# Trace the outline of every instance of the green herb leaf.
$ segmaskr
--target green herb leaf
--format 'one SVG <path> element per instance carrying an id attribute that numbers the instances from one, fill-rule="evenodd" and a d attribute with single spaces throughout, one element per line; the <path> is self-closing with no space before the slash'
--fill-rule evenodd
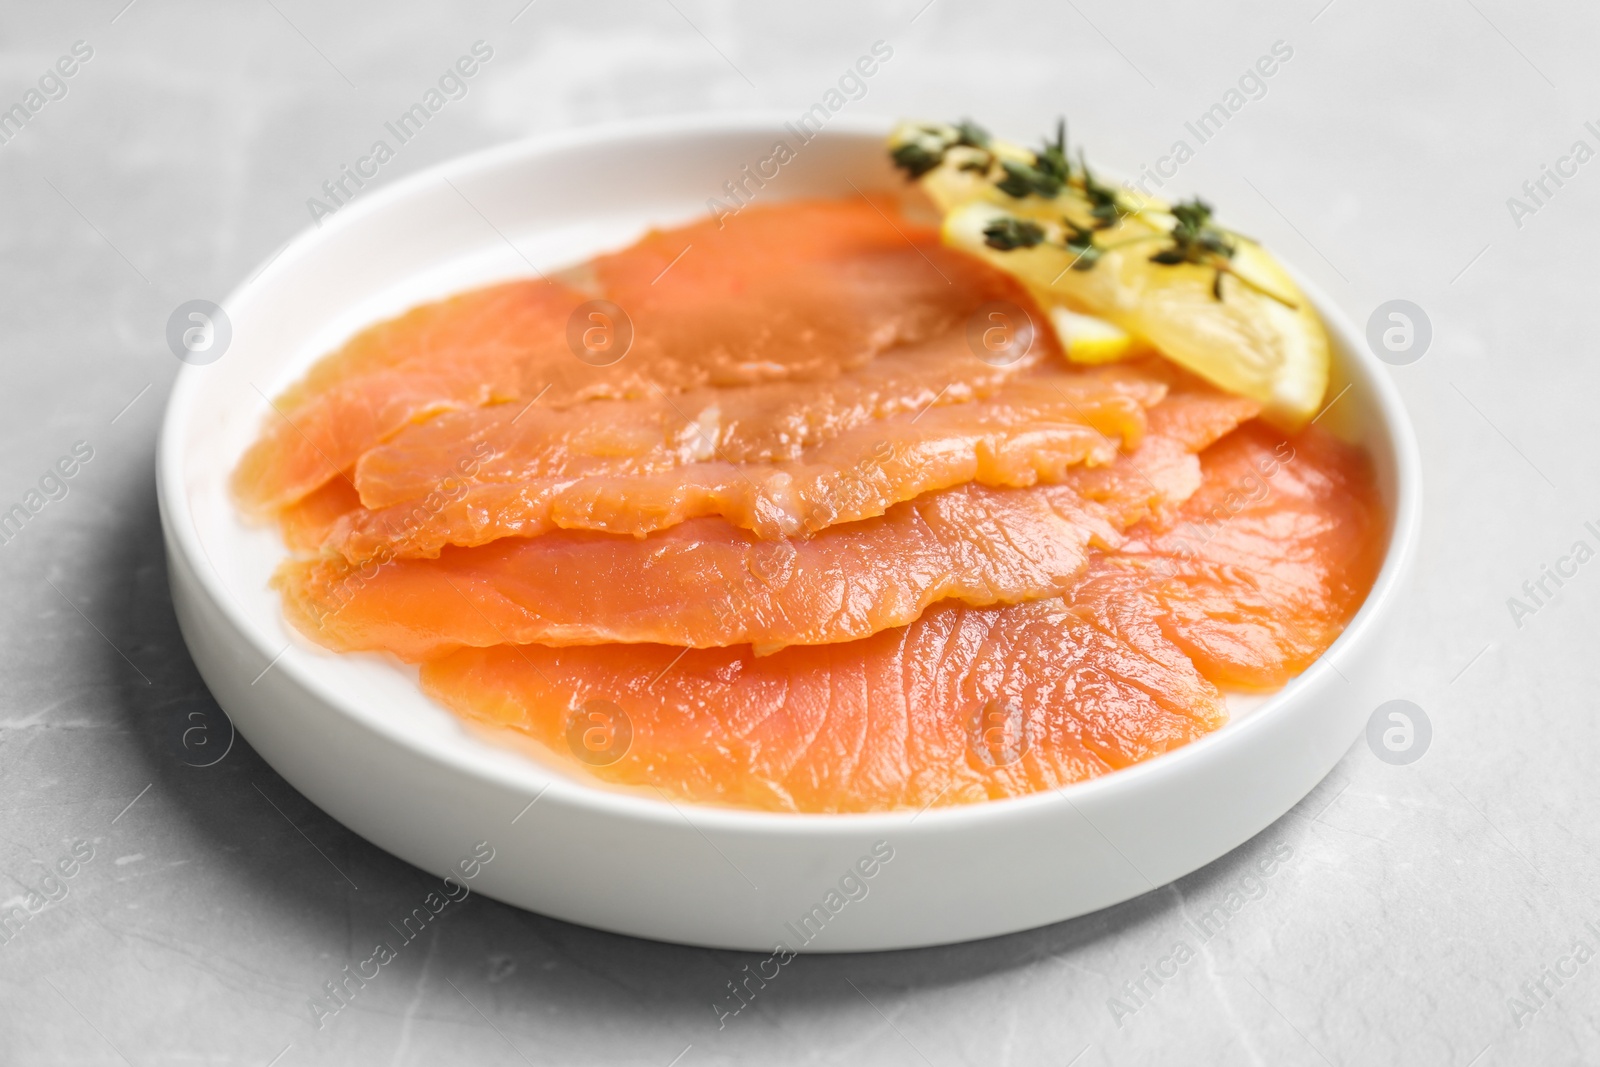
<path id="1" fill-rule="evenodd" d="M 1095 266 L 1104 252 L 1094 241 L 1093 231 L 1082 227 L 1064 218 L 1063 223 L 1067 230 L 1067 236 L 1064 243 L 1067 250 L 1075 253 L 1075 258 L 1071 265 L 1072 269 L 1082 271 L 1088 270 Z"/>
<path id="2" fill-rule="evenodd" d="M 1223 272 L 1233 273 L 1230 262 L 1236 247 L 1231 236 L 1211 223 L 1212 207 L 1198 198 L 1174 204 L 1171 212 L 1176 222 L 1170 234 L 1171 245 L 1154 253 L 1150 258 L 1151 262 L 1164 265 L 1190 264 L 1213 267 L 1216 271 L 1212 286 L 1213 297 L 1220 301 L 1223 297 L 1221 281 Z"/>
<path id="3" fill-rule="evenodd" d="M 988 132 L 969 119 L 963 119 L 954 126 L 957 136 L 956 144 L 987 150 L 990 145 L 990 136 Z"/>
<path id="4" fill-rule="evenodd" d="M 1065 119 L 1059 119 L 1055 140 L 1045 142 L 1041 151 L 1035 154 L 1035 170 L 1062 186 L 1070 180 L 1071 167 L 1067 156 Z"/>
<path id="5" fill-rule="evenodd" d="M 1097 228 L 1111 228 L 1132 212 L 1122 201 L 1119 191 L 1098 181 L 1094 176 L 1080 150 L 1079 167 L 1085 196 L 1091 204 L 1090 214 L 1097 222 Z"/>
<path id="6" fill-rule="evenodd" d="M 1231 259 L 1235 245 L 1226 233 L 1211 223 L 1212 208 L 1199 197 L 1173 205 L 1171 212 L 1176 222 L 1171 235 L 1175 248 L 1183 251 L 1192 258 L 1188 261 L 1201 262 L 1207 254 Z"/>
<path id="7" fill-rule="evenodd" d="M 1005 176 L 995 182 L 1001 191 L 1014 198 L 1024 198 L 1035 191 L 1037 182 L 1048 180 L 1030 166 L 1011 160 L 1001 160 L 1000 165 Z"/>
<path id="8" fill-rule="evenodd" d="M 938 167 L 943 160 L 944 150 L 932 150 L 923 142 L 907 142 L 893 148 L 890 153 L 893 164 L 905 171 L 910 179 L 916 179 Z"/>
<path id="9" fill-rule="evenodd" d="M 1017 199 L 1036 194 L 1047 199 L 1055 198 L 1069 182 L 1071 169 L 1066 153 L 1066 138 L 1065 121 L 1061 120 L 1058 124 L 1055 142 L 1046 141 L 1041 149 L 1033 154 L 1033 161 L 1031 165 L 1011 160 L 1000 161 L 1004 176 L 996 182 L 998 189 Z"/>
<path id="10" fill-rule="evenodd" d="M 996 219 L 988 224 L 983 231 L 985 242 L 989 247 L 1008 252 L 1017 248 L 1030 248 L 1042 243 L 1045 235 L 1043 228 L 1034 222 L 1009 216 L 1005 216 Z"/>
<path id="11" fill-rule="evenodd" d="M 987 131 L 967 118 L 952 126 L 924 125 L 915 127 L 913 137 L 893 147 L 890 152 L 894 165 L 907 172 L 909 178 L 917 179 L 942 164 L 950 148 L 960 146 L 974 148 L 984 153 L 982 158 L 963 161 L 960 169 L 987 172 L 993 160 L 989 154 L 990 136 Z"/>

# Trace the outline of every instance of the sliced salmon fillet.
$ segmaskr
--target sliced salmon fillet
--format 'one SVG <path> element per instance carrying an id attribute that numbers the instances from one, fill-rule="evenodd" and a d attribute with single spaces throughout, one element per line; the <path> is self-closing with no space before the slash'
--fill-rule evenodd
<path id="1" fill-rule="evenodd" d="M 764 651 L 788 645 L 851 641 L 912 622 L 932 604 L 949 598 L 976 605 L 1016 602 L 1064 593 L 1085 567 L 1090 543 L 1109 548 L 1121 542 L 1119 529 L 1067 486 L 1004 490 L 966 485 L 896 505 L 881 517 L 830 527 L 810 539 L 766 541 L 721 519 L 694 519 L 645 539 L 565 531 L 532 538 L 508 538 L 471 549 L 448 548 L 436 559 L 400 559 L 373 570 L 330 558 L 288 563 L 274 579 L 291 621 L 315 641 L 341 651 L 388 650 L 407 660 L 424 660 L 466 645 L 534 642 L 549 645 L 651 642 L 700 648 L 753 643 Z"/>
<path id="2" fill-rule="evenodd" d="M 1219 392 L 1185 375 L 1178 377 L 1164 401 L 1147 410 L 1147 432 L 1136 448 L 1103 467 L 1080 467 L 1071 472 L 1068 482 L 1084 497 L 1108 507 L 1115 522 L 1124 529 L 1145 518 L 1168 517 L 1202 485 L 1201 463 L 1196 455 L 1260 412 L 1257 402 Z"/>
<path id="3" fill-rule="evenodd" d="M 719 228 L 708 221 L 651 233 L 626 250 L 594 260 L 590 273 L 602 292 L 586 292 L 553 280 L 516 281 L 426 304 L 361 332 L 274 401 L 260 438 L 243 457 L 232 482 L 237 500 L 249 512 L 261 515 L 290 504 L 350 467 L 362 453 L 412 423 L 446 410 L 535 399 L 548 406 L 751 382 L 827 379 L 896 346 L 959 330 L 975 308 L 990 300 L 1029 301 L 1019 284 L 975 259 L 942 247 L 935 229 L 892 221 L 865 199 L 752 206 Z M 633 344 L 623 359 L 596 367 L 576 357 L 568 341 L 569 319 L 594 295 L 621 306 L 632 322 Z"/>
<path id="4" fill-rule="evenodd" d="M 800 812 L 851 812 L 944 805 L 1025 794 L 1090 778 L 1181 746 L 1224 722 L 1221 695 L 1157 632 L 1066 610 L 1059 599 L 1005 608 L 940 607 L 911 626 L 847 644 L 795 647 L 758 659 L 747 649 L 680 650 L 658 645 L 563 648 L 508 646 L 466 649 L 422 666 L 423 689 L 469 721 L 516 730 L 571 760 L 566 740 L 572 715 L 598 710 L 602 730 L 621 708 L 632 740 L 619 760 L 594 772 L 612 783 L 653 788 L 671 799 Z M 983 736 L 993 720 L 1012 723 L 1012 739 Z"/>
<path id="5" fill-rule="evenodd" d="M 559 528 L 595 530 L 640 536 L 701 516 L 716 515 L 770 540 L 881 514 L 894 504 L 926 492 L 974 481 L 997 487 L 1059 482 L 1073 466 L 1111 463 L 1123 443 L 1137 441 L 1144 433 L 1144 406 L 1160 396 L 1159 386 L 1067 373 L 1009 382 L 988 399 L 912 412 L 860 424 L 809 449 L 798 460 L 764 464 L 693 461 L 694 438 L 688 434 L 643 456 L 583 455 L 556 448 L 544 473 L 505 482 L 486 480 L 481 472 L 458 492 L 448 477 L 437 484 L 448 488 L 432 497 L 350 515 L 335 526 L 325 548 L 352 561 L 437 555 L 444 545 L 472 546 L 509 536 L 533 536 Z"/>
<path id="6" fill-rule="evenodd" d="M 1017 363 L 996 367 L 977 359 L 966 336 L 975 310 L 994 300 L 1029 306 L 1018 284 L 866 197 L 746 208 L 735 217 L 660 231 L 552 280 L 508 283 L 427 305 L 361 333 L 278 398 L 262 438 L 235 471 L 235 491 L 246 510 L 273 514 L 297 554 L 275 577 L 289 619 L 315 639 L 340 650 L 385 650 L 420 663 L 424 689 L 471 721 L 511 729 L 617 783 L 691 801 L 817 812 L 914 808 L 1020 795 L 1090 778 L 1189 743 L 1226 720 L 1221 689 L 1278 687 L 1324 652 L 1359 607 L 1380 566 L 1385 518 L 1365 456 L 1313 429 L 1288 440 L 1254 423 L 1255 403 L 1225 396 L 1156 358 L 1089 370 L 1066 367 L 1049 332 Z M 567 343 L 576 308 L 593 297 L 623 306 L 634 336 L 626 357 L 603 368 L 579 360 Z M 631 742 L 601 761 L 573 746 L 596 716 L 626 719 Z"/>
<path id="7" fill-rule="evenodd" d="M 568 392 L 579 392 L 614 370 L 590 368 L 573 357 L 565 342 L 566 321 L 585 296 L 558 283 L 536 280 L 504 284 L 428 304 L 364 330 L 313 367 L 304 379 L 273 401 L 260 436 L 240 461 L 231 482 L 236 500 L 248 513 L 263 514 L 291 504 L 351 468 L 363 452 L 415 421 L 444 410 L 527 397 L 559 380 Z"/>
<path id="8" fill-rule="evenodd" d="M 1122 550 L 1098 552 L 1067 596 L 1002 607 L 936 606 L 911 625 L 851 643 L 791 648 L 762 658 L 743 648 L 683 650 L 651 645 L 554 648 L 510 645 L 464 649 L 422 666 L 426 691 L 469 720 L 515 729 L 564 755 L 570 717 L 598 706 L 627 714 L 632 744 L 616 762 L 593 772 L 614 783 L 655 787 L 671 798 L 796 811 L 854 811 L 953 803 L 1027 793 L 1087 778 L 1169 750 L 1214 729 L 1226 718 L 1217 685 L 1279 685 L 1326 649 L 1364 599 L 1381 556 L 1383 514 L 1364 455 L 1313 429 L 1290 441 L 1253 423 L 1207 450 L 1202 487 L 1167 521 L 1136 526 Z M 994 768 L 982 744 L 969 743 L 975 723 L 989 723 L 997 710 L 1017 723 L 1009 754 L 1026 745 L 1020 761 Z"/>
<path id="9" fill-rule="evenodd" d="M 436 559 L 411 558 L 356 564 L 335 555 L 288 563 L 274 579 L 293 623 L 315 641 L 337 650 L 387 650 L 416 661 L 464 644 L 654 642 L 705 647 L 751 642 L 765 647 L 850 640 L 913 621 L 927 606 L 948 597 L 974 604 L 1009 603 L 1059 594 L 1081 570 L 1085 545 L 1114 546 L 1120 530 L 1188 497 L 1200 483 L 1200 465 L 1191 452 L 1232 429 L 1254 407 L 1206 388 L 1177 394 L 1150 411 L 1166 442 L 1148 437 L 1138 451 L 1101 468 L 1075 467 L 1059 487 L 999 490 L 969 484 L 893 505 L 883 517 L 830 526 L 810 539 L 763 540 L 718 518 L 693 519 L 642 539 L 564 532 L 497 540 L 472 548 L 445 547 Z M 877 560 L 896 560 L 895 567 L 873 566 Z"/>
<path id="10" fill-rule="evenodd" d="M 1361 606 L 1383 561 L 1387 519 L 1366 453 L 1314 428 L 1289 439 L 1253 422 L 1207 450 L 1200 459 L 1205 472 L 1200 489 L 1171 517 L 1131 529 L 1122 550 L 1100 556 L 1073 597 L 1075 603 L 1101 603 L 1140 595 L 1154 600 L 1163 632 L 1216 684 L 1237 689 L 1276 689 L 1301 672 L 1326 650 Z"/>
<path id="11" fill-rule="evenodd" d="M 494 458 L 476 471 L 475 481 L 509 483 L 564 475 L 568 463 L 594 457 L 635 460 L 648 470 L 715 458 L 731 463 L 767 463 L 799 459 L 806 450 L 876 420 L 989 397 L 1035 364 L 989 365 L 974 357 L 961 335 L 947 335 L 892 351 L 835 379 L 802 385 L 782 383 L 691 390 L 675 395 L 655 394 L 627 401 L 599 401 L 564 409 L 504 405 L 446 414 L 410 428 L 361 457 L 354 476 L 365 506 L 376 509 L 425 496 L 455 473 L 457 458 L 482 446 Z M 1096 376 L 1131 396 L 1154 402 L 1164 395 L 1165 383 L 1151 376 L 1115 371 Z M 1040 360 L 1058 364 L 1059 348 L 1040 343 L 1033 354 Z"/>
<path id="12" fill-rule="evenodd" d="M 892 200 L 859 197 L 750 205 L 733 216 L 650 233 L 621 252 L 596 258 L 590 267 L 599 291 L 627 311 L 650 359 L 687 352 L 711 370 L 707 383 L 725 385 L 777 380 L 821 380 L 863 365 L 891 347 L 964 330 L 968 318 L 980 305 L 992 301 L 1032 304 L 1019 283 L 975 258 L 944 246 L 936 228 L 896 218 Z"/>
<path id="13" fill-rule="evenodd" d="M 288 548 L 294 553 L 316 553 L 340 519 L 362 509 L 360 498 L 354 484 L 348 477 L 342 475 L 332 479 L 319 488 L 279 511 L 277 517 L 280 531 Z"/>

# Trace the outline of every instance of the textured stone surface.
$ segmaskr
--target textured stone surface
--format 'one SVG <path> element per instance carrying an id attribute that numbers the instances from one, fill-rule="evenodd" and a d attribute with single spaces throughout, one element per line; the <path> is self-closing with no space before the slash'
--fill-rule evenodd
<path id="1" fill-rule="evenodd" d="M 1516 223 L 1505 201 L 1580 138 L 1600 149 L 1595 10 L 1491 1 L 1403 9 L 1354 0 L 1185 4 L 900 2 L 757 5 L 712 0 L 394 4 L 111 2 L 49 5 L 12 2 L 0 12 L 0 108 L 11 106 L 79 39 L 94 55 L 0 152 L 0 507 L 9 507 L 79 440 L 95 455 L 0 554 L 0 909 L 18 902 L 79 839 L 95 848 L 58 901 L 0 946 L 0 1062 L 97 1064 L 768 1063 L 978 1064 L 1031 1063 L 1491 1064 L 1577 1062 L 1600 1043 L 1600 960 L 1532 997 L 1520 990 L 1582 941 L 1600 951 L 1600 800 L 1594 782 L 1600 563 L 1590 563 L 1519 626 L 1505 602 L 1600 520 L 1593 306 L 1600 265 L 1591 253 L 1600 163 L 1590 162 Z M 381 181 L 510 137 L 655 112 L 811 105 L 877 39 L 895 50 L 855 111 L 977 117 L 1017 135 L 1043 129 L 1062 110 L 1104 164 L 1128 173 L 1157 159 L 1279 39 L 1294 55 L 1182 169 L 1173 186 L 1237 208 L 1362 323 L 1382 301 L 1405 297 L 1427 309 L 1435 336 L 1424 359 L 1393 370 L 1417 422 L 1427 469 L 1427 529 L 1392 694 L 1423 706 L 1435 730 L 1424 759 L 1391 767 L 1359 741 L 1323 786 L 1255 841 L 1177 884 L 1079 921 L 975 945 L 864 957 L 800 958 L 721 1031 L 709 1006 L 751 957 L 648 943 L 588 931 L 476 898 L 452 908 L 319 1032 L 306 1002 L 430 890 L 431 878 L 357 839 L 294 792 L 241 742 L 210 768 L 228 730 L 187 658 L 168 601 L 151 473 L 156 429 L 176 363 L 162 342 L 166 315 L 183 300 L 221 296 L 309 221 L 305 200 L 480 38 L 495 52 L 473 84 L 383 169 Z M 1121 989 L 1182 940 L 1195 952 L 1142 1006 Z M 1189 927 L 1233 892 L 1244 902 L 1208 940 Z M 1260 882 L 1250 874 L 1276 848 L 1290 857 Z"/>

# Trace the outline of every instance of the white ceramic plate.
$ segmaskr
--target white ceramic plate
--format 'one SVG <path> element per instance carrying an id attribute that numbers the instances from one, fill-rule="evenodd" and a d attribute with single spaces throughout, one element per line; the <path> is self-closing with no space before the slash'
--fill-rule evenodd
<path id="1" fill-rule="evenodd" d="M 274 531 L 242 524 L 226 493 L 227 475 L 267 414 L 267 400 L 358 328 L 433 296 L 572 263 L 627 242 L 650 225 L 688 221 L 782 139 L 797 153 L 759 198 L 851 194 L 900 182 L 884 161 L 885 121 L 833 119 L 824 133 L 802 146 L 776 116 L 658 120 L 516 143 L 440 166 L 356 201 L 297 240 L 225 302 L 234 338 L 220 361 L 182 369 L 168 406 L 159 455 L 159 493 L 174 604 L 193 658 L 214 695 L 255 749 L 302 793 L 374 844 L 441 876 L 485 840 L 495 852 L 471 885 L 497 899 L 578 923 L 650 938 L 748 950 L 858 951 L 957 942 L 1051 923 L 1123 901 L 1203 866 L 1260 831 L 1307 794 L 1345 752 L 1384 693 L 1366 691 L 1416 542 L 1420 491 L 1413 434 L 1393 386 L 1342 313 L 1313 290 L 1337 350 L 1336 389 L 1351 386 L 1325 419 L 1370 449 L 1393 522 L 1386 562 L 1365 607 L 1325 656 L 1278 694 L 1247 707 L 1225 728 L 1168 756 L 1057 792 L 915 814 L 783 815 L 679 805 L 603 789 L 471 733 L 417 690 L 414 671 L 373 656 L 333 656 L 289 632 L 266 578 L 285 552 Z"/>

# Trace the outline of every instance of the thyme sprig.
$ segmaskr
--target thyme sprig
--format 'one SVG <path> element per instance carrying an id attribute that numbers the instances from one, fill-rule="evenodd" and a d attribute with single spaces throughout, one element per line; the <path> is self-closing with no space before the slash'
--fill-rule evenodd
<path id="1" fill-rule="evenodd" d="M 1033 153 L 1032 165 L 1012 160 L 1000 160 L 1000 166 L 1005 175 L 995 182 L 1000 190 L 1019 200 L 1033 193 L 1047 199 L 1054 199 L 1072 179 L 1072 168 L 1067 155 L 1065 120 L 1059 120 L 1054 142 L 1046 141 L 1040 151 Z"/>
<path id="2" fill-rule="evenodd" d="M 1069 157 L 1065 119 L 1058 121 L 1054 139 L 1048 139 L 1024 161 L 1003 157 L 995 151 L 989 133 L 969 119 L 952 125 L 927 124 L 911 128 L 890 151 L 894 164 L 916 180 L 941 165 L 952 148 L 963 147 L 974 151 L 964 154 L 959 169 L 980 173 L 992 180 L 997 189 L 1015 200 L 1033 196 L 1054 201 L 1066 194 L 1088 220 L 1085 224 L 1063 214 L 1061 246 L 1073 254 L 1072 270 L 1092 270 L 1109 250 L 1152 241 L 1167 242 L 1148 257 L 1149 262 L 1165 266 L 1196 265 L 1214 270 L 1211 292 L 1218 301 L 1224 300 L 1223 277 L 1228 274 L 1244 285 L 1293 309 L 1296 304 L 1238 271 L 1233 264 L 1241 236 L 1214 223 L 1212 207 L 1197 197 L 1170 207 L 1171 227 L 1167 229 L 1161 213 L 1095 177 L 1081 148 L 1075 165 Z M 1047 231 L 1038 222 L 1007 216 L 992 221 L 982 232 L 987 246 L 1003 251 L 1035 247 L 1048 240 Z M 1102 244 L 1096 234 L 1117 228 L 1128 218 L 1140 218 L 1155 227 L 1155 231 Z"/>
<path id="3" fill-rule="evenodd" d="M 1171 246 L 1159 250 L 1150 257 L 1151 262 L 1165 265 L 1192 264 L 1211 268 L 1215 271 L 1212 287 L 1213 297 L 1221 302 L 1223 298 L 1222 280 L 1226 273 L 1252 289 L 1277 301 L 1292 309 L 1297 305 L 1237 271 L 1231 261 L 1237 249 L 1236 235 L 1213 224 L 1211 206 L 1197 197 L 1176 204 L 1170 209 L 1176 223 L 1169 234 Z"/>
<path id="4" fill-rule="evenodd" d="M 982 155 L 962 164 L 962 169 L 987 172 L 993 164 L 989 132 L 969 120 L 964 119 L 952 126 L 925 124 L 913 128 L 909 136 L 891 149 L 891 159 L 896 166 L 906 171 L 910 179 L 917 179 L 941 165 L 950 149 L 958 146 L 976 149 Z"/>
<path id="5" fill-rule="evenodd" d="M 987 246 L 1003 251 L 1009 251 L 1019 248 L 1032 248 L 1045 241 L 1045 232 L 1042 226 L 1035 222 L 1010 216 L 1003 216 L 995 219 L 982 230 Z"/>
<path id="6" fill-rule="evenodd" d="M 1133 208 L 1127 205 L 1117 190 L 1096 180 L 1080 148 L 1079 167 L 1084 194 L 1091 206 L 1090 214 L 1096 221 L 1098 229 L 1110 228 L 1120 223 L 1123 218 L 1135 213 Z"/>
<path id="7" fill-rule="evenodd" d="M 1063 219 L 1067 234 L 1063 244 L 1067 250 L 1074 253 L 1075 257 L 1071 264 L 1072 269 L 1082 271 L 1092 269 L 1098 262 L 1105 249 L 1095 241 L 1093 230 L 1077 225 L 1069 219 Z"/>
<path id="8" fill-rule="evenodd" d="M 1229 235 L 1211 224 L 1212 208 L 1198 197 L 1174 205 L 1172 209 L 1175 225 L 1170 233 L 1171 245 L 1149 256 L 1151 262 L 1166 265 L 1191 264 L 1216 268 L 1212 291 L 1215 299 L 1222 300 L 1222 277 L 1225 270 L 1231 270 L 1229 263 L 1237 248 Z"/>

